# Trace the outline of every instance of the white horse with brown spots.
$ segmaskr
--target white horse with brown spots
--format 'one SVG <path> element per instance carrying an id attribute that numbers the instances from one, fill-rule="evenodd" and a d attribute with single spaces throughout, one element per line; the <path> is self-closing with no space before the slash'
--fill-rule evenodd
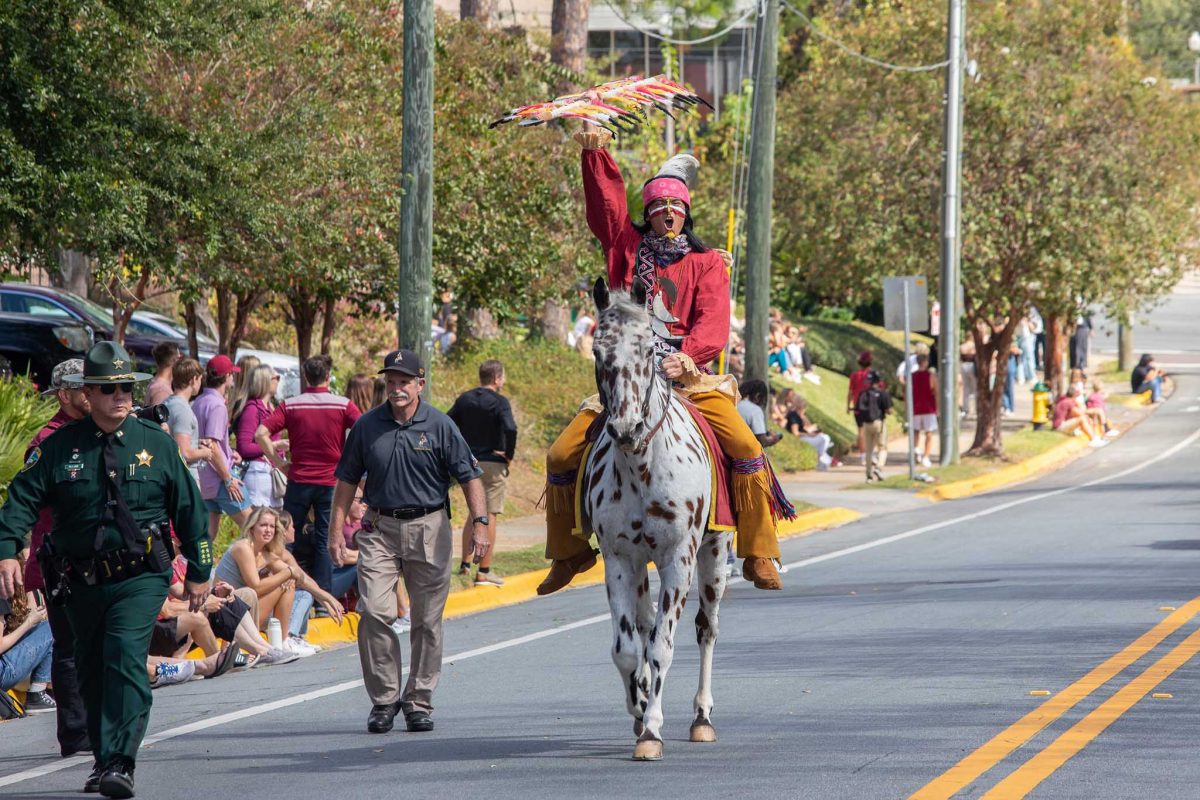
<path id="1" fill-rule="evenodd" d="M 711 665 L 718 624 L 718 607 L 725 588 L 725 556 L 732 532 L 707 532 L 712 490 L 710 461 L 705 442 L 670 383 L 656 368 L 650 321 L 640 283 L 631 295 L 613 291 L 600 279 L 593 292 L 599 314 L 594 346 L 598 389 L 609 416 L 594 445 L 582 482 L 582 506 L 598 538 L 605 565 L 607 594 L 613 621 L 612 657 L 620 673 L 637 740 L 633 756 L 637 761 L 662 759 L 662 694 L 678 628 L 695 572 L 699 575 L 699 608 L 695 620 L 701 663 L 690 741 L 711 742 L 717 738 L 712 723 Z M 655 597 L 649 587 L 648 564 L 657 566 L 660 590 Z"/>

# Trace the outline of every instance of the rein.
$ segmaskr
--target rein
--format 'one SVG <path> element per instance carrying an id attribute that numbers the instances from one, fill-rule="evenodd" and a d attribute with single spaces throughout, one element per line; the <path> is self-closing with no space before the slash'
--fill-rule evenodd
<path id="1" fill-rule="evenodd" d="M 638 448 L 633 451 L 635 455 L 643 455 L 647 450 L 653 438 L 657 434 L 664 424 L 669 413 L 671 400 L 671 390 L 669 382 L 666 388 L 666 396 L 663 411 L 659 419 L 649 431 Z M 646 405 L 648 406 L 650 398 L 648 396 Z M 657 376 L 654 382 L 657 383 Z"/>

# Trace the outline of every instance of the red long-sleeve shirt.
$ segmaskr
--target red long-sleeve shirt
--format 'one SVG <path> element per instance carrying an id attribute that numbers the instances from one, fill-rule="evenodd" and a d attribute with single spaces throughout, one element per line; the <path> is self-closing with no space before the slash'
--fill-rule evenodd
<path id="1" fill-rule="evenodd" d="M 676 303 L 669 309 L 679 322 L 670 326 L 672 334 L 683 337 L 681 350 L 701 366 L 708 364 L 723 350 L 729 338 L 730 316 L 729 278 L 723 258 L 714 250 L 701 253 L 691 252 L 669 266 L 656 268 L 657 279 L 667 278 L 678 288 Z M 616 289 L 632 286 L 642 234 L 635 229 L 628 212 L 625 185 L 618 166 L 607 149 L 582 150 L 582 167 L 586 212 L 589 227 L 605 251 L 609 285 Z"/>

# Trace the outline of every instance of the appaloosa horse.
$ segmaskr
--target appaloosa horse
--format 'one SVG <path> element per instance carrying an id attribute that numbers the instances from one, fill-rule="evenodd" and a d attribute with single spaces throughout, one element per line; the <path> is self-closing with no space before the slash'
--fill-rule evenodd
<path id="1" fill-rule="evenodd" d="M 718 626 L 718 607 L 726 585 L 725 557 L 732 532 L 707 532 L 712 493 L 712 476 L 707 445 L 668 380 L 656 370 L 650 320 L 640 282 L 632 294 L 613 292 L 599 279 L 593 292 L 599 314 L 594 344 L 598 388 L 608 416 L 588 459 L 582 483 L 582 507 L 598 538 L 605 565 L 607 592 L 614 629 L 612 657 L 619 671 L 638 740 L 632 757 L 636 760 L 662 759 L 662 690 L 672 659 L 675 636 L 696 570 L 699 574 L 699 610 L 695 619 L 701 662 L 691 742 L 712 742 L 717 738 L 712 724 L 711 663 Z M 655 563 L 661 590 L 656 599 L 651 593 L 648 564 Z"/>

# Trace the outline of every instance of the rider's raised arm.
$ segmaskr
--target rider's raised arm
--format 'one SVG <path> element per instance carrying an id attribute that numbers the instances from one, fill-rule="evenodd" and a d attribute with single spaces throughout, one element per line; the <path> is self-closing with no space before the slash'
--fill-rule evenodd
<path id="1" fill-rule="evenodd" d="M 628 211 L 625 184 L 618 166 L 610 153 L 604 148 L 585 149 L 581 153 L 582 171 L 587 223 L 590 229 L 600 242 L 606 253 L 619 246 L 620 239 L 634 231 Z"/>
<path id="2" fill-rule="evenodd" d="M 695 317 L 688 333 L 683 340 L 681 350 L 692 358 L 698 366 L 703 367 L 717 357 L 728 343 L 730 324 L 730 303 L 729 278 L 723 259 L 715 250 L 702 254 L 705 264 L 698 277 L 694 307 Z"/>

